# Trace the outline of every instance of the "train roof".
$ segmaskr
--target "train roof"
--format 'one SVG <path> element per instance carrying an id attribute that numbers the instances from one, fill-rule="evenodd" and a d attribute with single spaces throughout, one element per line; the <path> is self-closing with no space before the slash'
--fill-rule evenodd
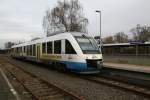
<path id="1" fill-rule="evenodd" d="M 23 46 L 30 45 L 43 42 L 46 42 L 52 39 L 58 40 L 61 39 L 70 39 L 70 37 L 75 36 L 82 36 L 83 34 L 87 36 L 89 35 L 85 33 L 75 32 L 64 32 L 66 33 L 53 34 L 47 37 L 42 38 L 30 41 L 29 41 L 19 44 L 12 46 L 12 48 Z"/>
<path id="2" fill-rule="evenodd" d="M 117 43 L 107 44 L 103 44 L 104 47 L 110 47 L 113 46 L 111 47 L 116 46 L 125 46 L 138 45 L 150 45 L 150 42 L 146 42 L 144 43 Z"/>

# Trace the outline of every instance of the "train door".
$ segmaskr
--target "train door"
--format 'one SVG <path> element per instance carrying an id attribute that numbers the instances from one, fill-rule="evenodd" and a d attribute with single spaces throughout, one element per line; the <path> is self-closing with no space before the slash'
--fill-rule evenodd
<path id="1" fill-rule="evenodd" d="M 40 58 L 40 44 L 37 44 L 36 47 L 36 58 L 38 62 Z"/>

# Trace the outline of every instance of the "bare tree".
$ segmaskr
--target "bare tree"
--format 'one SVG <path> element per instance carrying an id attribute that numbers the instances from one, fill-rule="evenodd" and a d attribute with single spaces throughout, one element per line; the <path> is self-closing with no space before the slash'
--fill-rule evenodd
<path id="1" fill-rule="evenodd" d="M 115 34 L 114 37 L 114 41 L 118 43 L 123 43 L 128 42 L 128 36 L 123 32 L 119 32 Z"/>
<path id="2" fill-rule="evenodd" d="M 140 24 L 136 24 L 138 25 L 134 28 L 133 28 L 130 30 L 133 34 L 133 39 L 136 41 L 149 41 L 150 39 L 150 27 L 148 26 L 141 26 Z"/>
<path id="3" fill-rule="evenodd" d="M 148 29 L 148 27 L 144 26 L 142 28 L 141 26 L 141 31 L 139 35 L 139 39 L 144 42 L 145 41 L 149 41 L 150 39 L 150 33 Z"/>
<path id="4" fill-rule="evenodd" d="M 113 36 L 109 36 L 105 38 L 104 37 L 103 43 L 106 44 L 110 43 L 114 43 L 114 41 Z"/>
<path id="5" fill-rule="evenodd" d="M 58 30 L 62 32 L 63 31 L 69 32 L 70 31 L 85 32 L 87 30 L 86 27 L 88 23 L 88 19 L 84 17 L 83 13 L 83 9 L 81 5 L 78 0 L 72 0 L 68 1 L 58 1 L 58 3 L 56 7 L 55 6 L 52 10 L 48 10 L 47 9 L 46 14 L 43 19 L 43 27 L 45 32 L 47 33 L 54 32 L 58 31 Z"/>
<path id="6" fill-rule="evenodd" d="M 4 44 L 5 48 L 6 49 L 11 48 L 14 44 L 14 42 L 7 42 Z"/>

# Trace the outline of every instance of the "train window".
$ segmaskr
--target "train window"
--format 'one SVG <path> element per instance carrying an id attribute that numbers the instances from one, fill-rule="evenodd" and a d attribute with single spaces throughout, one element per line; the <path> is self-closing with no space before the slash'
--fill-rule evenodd
<path id="1" fill-rule="evenodd" d="M 32 48 L 32 45 L 30 45 L 30 55 L 32 55 L 32 50 L 33 52 Z"/>
<path id="2" fill-rule="evenodd" d="M 18 47 L 18 55 L 20 52 L 20 47 Z"/>
<path id="3" fill-rule="evenodd" d="M 17 48 L 15 48 L 15 53 L 17 53 Z"/>
<path id="4" fill-rule="evenodd" d="M 42 53 L 46 53 L 46 43 L 42 43 Z"/>
<path id="5" fill-rule="evenodd" d="M 20 53 L 22 53 L 22 47 L 20 47 Z"/>
<path id="6" fill-rule="evenodd" d="M 15 53 L 15 48 L 13 48 L 13 53 Z"/>
<path id="7" fill-rule="evenodd" d="M 101 53 L 101 52 L 96 42 L 93 38 L 89 37 L 84 37 L 86 36 L 82 37 L 76 37 L 76 39 L 78 43 L 84 54 L 97 54 Z"/>
<path id="8" fill-rule="evenodd" d="M 17 49 L 15 47 L 15 53 L 17 53 Z"/>
<path id="9" fill-rule="evenodd" d="M 28 46 L 26 46 L 26 52 L 28 56 Z"/>
<path id="10" fill-rule="evenodd" d="M 9 49 L 11 50 L 10 53 L 13 53 L 13 48 Z"/>
<path id="11" fill-rule="evenodd" d="M 18 48 L 18 55 L 19 53 L 20 51 L 18 46 Z"/>
<path id="12" fill-rule="evenodd" d="M 17 47 L 15 49 L 17 55 L 18 51 L 18 48 Z"/>
<path id="13" fill-rule="evenodd" d="M 19 47 L 17 47 L 17 55 L 19 52 Z"/>
<path id="14" fill-rule="evenodd" d="M 65 48 L 66 54 L 76 54 L 76 53 L 70 42 L 67 40 L 66 40 L 65 44 Z"/>
<path id="15" fill-rule="evenodd" d="M 36 45 L 34 43 L 33 48 L 33 56 L 37 55 L 36 54 Z"/>
<path id="16" fill-rule="evenodd" d="M 47 52 L 48 54 L 52 54 L 52 42 L 47 42 Z"/>
<path id="17" fill-rule="evenodd" d="M 11 50 L 11 53 L 13 53 L 13 47 Z"/>
<path id="18" fill-rule="evenodd" d="M 28 46 L 26 46 L 26 55 L 28 55 Z"/>
<path id="19" fill-rule="evenodd" d="M 27 49 L 27 55 L 30 55 L 30 46 L 28 44 Z"/>
<path id="20" fill-rule="evenodd" d="M 26 47 L 24 45 L 23 49 L 24 47 L 24 53 L 26 53 Z"/>
<path id="21" fill-rule="evenodd" d="M 16 53 L 18 53 L 18 47 L 16 47 Z"/>
<path id="22" fill-rule="evenodd" d="M 25 46 L 25 52 L 27 55 L 27 46 Z"/>
<path id="23" fill-rule="evenodd" d="M 61 54 L 61 40 L 56 40 L 58 41 L 54 41 L 54 53 L 57 54 Z"/>
<path id="24" fill-rule="evenodd" d="M 25 51 L 27 55 L 27 46 L 25 46 Z"/>
<path id="25" fill-rule="evenodd" d="M 20 52 L 20 47 L 18 47 L 18 55 Z"/>

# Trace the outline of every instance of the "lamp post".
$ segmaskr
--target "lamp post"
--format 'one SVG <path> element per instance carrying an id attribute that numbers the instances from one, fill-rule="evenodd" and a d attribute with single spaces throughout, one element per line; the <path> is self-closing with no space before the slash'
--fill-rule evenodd
<path id="1" fill-rule="evenodd" d="M 101 11 L 99 10 L 94 11 L 100 14 L 100 42 L 101 40 Z"/>

